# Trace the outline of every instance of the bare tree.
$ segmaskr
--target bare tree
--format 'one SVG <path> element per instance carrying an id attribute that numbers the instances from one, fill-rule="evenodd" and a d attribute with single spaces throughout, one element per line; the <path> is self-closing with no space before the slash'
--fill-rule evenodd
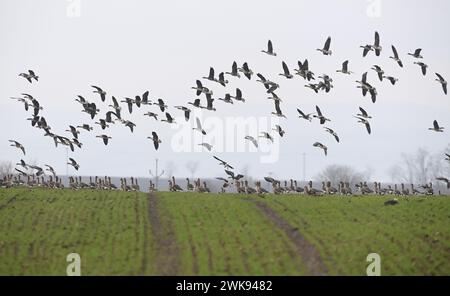
<path id="1" fill-rule="evenodd" d="M 342 181 L 343 182 L 348 182 L 352 184 L 358 183 L 362 181 L 369 181 L 370 177 L 372 173 L 372 170 L 368 168 L 365 172 L 359 172 L 355 169 L 349 166 L 343 165 L 339 165 L 336 164 L 328 166 L 320 173 L 314 178 L 317 181 L 329 181 L 333 184 L 337 184 Z"/>
<path id="2" fill-rule="evenodd" d="M 190 161 L 186 163 L 186 167 L 190 174 L 190 177 L 193 178 L 195 177 L 195 174 L 198 169 L 199 165 L 199 162 L 197 161 Z"/>
<path id="3" fill-rule="evenodd" d="M 3 161 L 1 162 L 0 163 L 0 177 L 3 178 L 5 176 L 13 173 L 13 166 L 11 162 Z"/>

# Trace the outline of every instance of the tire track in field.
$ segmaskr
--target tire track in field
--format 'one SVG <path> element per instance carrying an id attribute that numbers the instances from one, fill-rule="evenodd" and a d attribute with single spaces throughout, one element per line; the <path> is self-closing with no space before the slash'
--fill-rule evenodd
<path id="1" fill-rule="evenodd" d="M 312 244 L 308 242 L 304 236 L 295 228 L 293 227 L 273 209 L 267 204 L 261 201 L 256 200 L 252 199 L 248 199 L 270 220 L 280 229 L 283 231 L 294 244 L 296 247 L 297 251 L 308 270 L 311 275 L 326 275 L 328 271 L 327 268 L 323 262 L 319 253 Z"/>
<path id="2" fill-rule="evenodd" d="M 155 193 L 151 192 L 149 194 L 149 199 L 148 210 L 150 223 L 155 247 L 154 272 L 157 275 L 178 275 L 180 271 L 180 251 L 176 241 L 175 233 L 172 225 L 166 218 L 164 222 L 161 218 L 160 203 Z M 147 265 L 148 256 L 144 256 L 143 266 Z M 146 250 L 148 250 L 149 243 L 147 242 L 143 244 L 146 245 Z"/>

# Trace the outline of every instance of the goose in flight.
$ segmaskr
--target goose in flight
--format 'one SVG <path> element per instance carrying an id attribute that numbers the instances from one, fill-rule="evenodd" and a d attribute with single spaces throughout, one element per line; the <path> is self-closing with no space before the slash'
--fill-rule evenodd
<path id="1" fill-rule="evenodd" d="M 97 86 L 92 85 L 90 86 L 96 90 L 92 91 L 99 94 L 101 98 L 101 101 L 104 102 L 106 98 L 106 92 L 99 87 Z"/>
<path id="2" fill-rule="evenodd" d="M 327 121 L 332 121 L 324 116 L 323 115 L 319 107 L 316 105 L 317 116 L 315 113 L 313 116 L 314 118 L 318 118 L 320 122 L 320 124 L 324 124 Z"/>
<path id="3" fill-rule="evenodd" d="M 325 43 L 323 48 L 321 49 L 315 49 L 318 51 L 322 52 L 323 55 L 331 55 L 332 53 L 331 49 L 330 51 L 331 37 L 328 37 Z"/>
<path id="4" fill-rule="evenodd" d="M 136 101 L 140 101 L 141 104 L 146 105 L 151 105 L 152 103 L 148 98 L 149 94 L 149 91 L 145 91 L 142 96 L 142 98 L 138 96 L 136 96 Z"/>
<path id="5" fill-rule="evenodd" d="M 324 127 L 324 129 L 334 137 L 339 144 L 339 138 L 336 132 L 333 130 L 327 127 Z"/>
<path id="6" fill-rule="evenodd" d="M 450 161 L 450 154 L 446 153 L 445 152 L 446 157 L 445 160 Z"/>
<path id="7" fill-rule="evenodd" d="M 23 103 L 24 105 L 25 110 L 28 111 L 29 107 L 29 104 L 26 98 L 18 97 L 10 97 L 10 99 L 13 99 L 18 100 L 18 101 Z"/>
<path id="8" fill-rule="evenodd" d="M 318 87 L 320 89 L 325 89 L 327 93 L 328 93 L 333 86 L 331 83 L 332 81 L 333 83 L 333 79 L 329 76 L 325 74 L 322 75 L 317 78 L 319 78 L 323 79 L 323 82 L 319 82 Z"/>
<path id="9" fill-rule="evenodd" d="M 79 95 L 77 97 L 79 98 L 75 99 L 75 101 L 80 103 L 84 108 L 86 106 L 91 103 L 87 101 L 83 96 Z"/>
<path id="10" fill-rule="evenodd" d="M 275 101 L 280 101 L 281 103 L 282 99 L 278 97 L 279 96 L 275 94 L 277 93 L 272 92 L 270 97 L 266 98 L 269 99 L 271 99 Z"/>
<path id="11" fill-rule="evenodd" d="M 75 167 L 73 168 L 78 171 L 78 170 L 80 166 L 73 158 L 69 158 L 69 160 L 70 162 L 66 164 L 73 166 L 71 167 Z"/>
<path id="12" fill-rule="evenodd" d="M 26 163 L 22 158 L 20 161 L 20 163 L 16 163 L 16 165 L 23 167 L 25 169 L 29 168 L 28 167 L 28 165 Z"/>
<path id="13" fill-rule="evenodd" d="M 258 147 L 258 143 L 256 139 L 253 137 L 248 135 L 243 138 L 247 140 L 248 140 L 253 143 L 253 144 L 257 149 Z"/>
<path id="14" fill-rule="evenodd" d="M 225 173 L 230 176 L 228 177 L 236 181 L 237 181 L 244 177 L 242 174 L 239 174 L 235 175 L 235 173 L 229 170 L 226 170 L 225 168 Z"/>
<path id="15" fill-rule="evenodd" d="M 188 102 L 188 104 L 193 105 L 195 107 L 199 108 L 203 108 L 200 103 L 200 99 L 195 99 L 194 102 Z"/>
<path id="16" fill-rule="evenodd" d="M 191 89 L 195 89 L 196 91 L 196 95 L 198 96 L 202 93 L 213 95 L 213 92 L 206 87 L 203 86 L 200 80 L 196 80 L 196 85 L 195 87 L 191 87 Z M 164 112 L 163 110 L 162 112 Z"/>
<path id="17" fill-rule="evenodd" d="M 15 171 L 16 171 L 20 174 L 18 175 L 22 175 L 26 177 L 29 175 L 23 171 L 16 168 L 15 167 Z"/>
<path id="18" fill-rule="evenodd" d="M 431 128 L 427 128 L 430 130 L 437 132 L 443 132 L 444 128 L 444 127 L 439 126 L 438 122 L 436 121 L 438 120 L 434 120 L 433 123 L 433 127 Z"/>
<path id="19" fill-rule="evenodd" d="M 441 84 L 443 89 L 445 95 L 446 94 L 447 96 L 447 82 L 439 73 L 435 73 L 438 78 L 439 79 L 434 79 L 437 81 Z"/>
<path id="20" fill-rule="evenodd" d="M 132 112 L 133 106 L 136 102 L 135 100 L 128 97 L 126 97 L 125 100 L 120 101 L 123 102 L 127 104 L 129 113 L 131 114 Z"/>
<path id="21" fill-rule="evenodd" d="M 212 81 L 216 81 L 216 80 L 214 76 L 214 68 L 212 67 L 210 67 L 210 69 L 208 77 L 201 77 L 204 79 Z"/>
<path id="22" fill-rule="evenodd" d="M 236 95 L 234 96 L 229 95 L 231 96 L 229 97 L 236 99 L 234 100 L 245 102 L 245 100 L 242 96 L 242 93 L 240 89 L 238 88 L 236 88 Z"/>
<path id="23" fill-rule="evenodd" d="M 312 120 L 312 115 L 315 113 L 312 113 L 306 114 L 299 109 L 297 108 L 298 113 L 300 114 L 299 118 L 302 118 L 309 121 L 310 123 Z"/>
<path id="24" fill-rule="evenodd" d="M 192 110 L 184 106 L 174 106 L 174 108 L 178 109 L 184 112 L 185 120 L 188 121 L 189 121 L 191 111 Z M 150 113 L 149 111 L 148 113 Z M 155 118 L 156 120 L 156 117 Z"/>
<path id="25" fill-rule="evenodd" d="M 218 98 L 218 100 L 224 101 L 226 103 L 233 104 L 233 100 L 231 99 L 231 95 L 228 93 L 226 93 L 224 98 Z"/>
<path id="26" fill-rule="evenodd" d="M 22 154 L 26 155 L 24 146 L 20 143 L 14 140 L 7 140 L 13 144 L 11 144 L 9 145 L 15 147 L 19 149 L 24 153 Z"/>
<path id="27" fill-rule="evenodd" d="M 315 147 L 319 148 L 323 150 L 325 154 L 326 157 L 327 155 L 327 153 L 328 147 L 323 144 L 319 142 L 316 142 L 312 145 Z"/>
<path id="28" fill-rule="evenodd" d="M 395 47 L 394 46 L 394 45 L 391 46 L 394 56 L 390 56 L 389 58 L 390 58 L 397 62 L 400 67 L 403 67 L 403 64 L 400 58 L 399 57 L 398 53 Z"/>
<path id="29" fill-rule="evenodd" d="M 421 50 L 423 49 L 419 48 L 415 50 L 414 53 L 408 53 L 408 55 L 410 55 L 414 57 L 415 58 L 421 59 L 424 57 L 421 54 Z"/>
<path id="30" fill-rule="evenodd" d="M 359 117 L 361 117 L 367 119 L 371 119 L 372 117 L 368 115 L 368 113 L 361 107 L 359 107 L 359 109 L 361 113 L 356 115 Z"/>
<path id="31" fill-rule="evenodd" d="M 155 105 L 159 106 L 159 107 L 161 111 L 161 112 L 165 112 L 165 109 L 168 108 L 168 107 L 161 98 L 159 98 L 157 104 L 156 102 L 152 104 Z"/>
<path id="32" fill-rule="evenodd" d="M 226 83 L 227 85 L 229 81 L 226 78 L 225 80 L 224 72 L 221 72 L 218 76 L 219 78 L 215 81 L 217 82 L 223 86 L 226 87 Z"/>
<path id="33" fill-rule="evenodd" d="M 105 119 L 100 119 L 99 122 L 95 122 L 94 124 L 96 124 L 100 125 L 100 126 L 102 129 L 103 130 L 110 127 L 109 126 L 107 123 Z"/>
<path id="34" fill-rule="evenodd" d="M 292 79 L 293 77 L 293 75 L 291 74 L 287 65 L 284 61 L 282 61 L 283 73 L 281 73 L 278 75 L 286 77 L 288 79 Z"/>
<path id="35" fill-rule="evenodd" d="M 166 119 L 161 119 L 161 121 L 166 122 L 172 124 L 172 123 L 176 123 L 174 119 L 172 117 L 167 111 L 165 114 L 166 115 Z"/>
<path id="36" fill-rule="evenodd" d="M 349 61 L 347 60 L 345 61 L 344 61 L 342 65 L 342 69 L 340 70 L 336 70 L 336 72 L 340 72 L 344 74 L 352 74 L 353 72 L 348 70 L 348 63 Z"/>
<path id="37" fill-rule="evenodd" d="M 392 85 L 396 85 L 395 84 L 398 80 L 397 78 L 390 76 L 384 76 L 382 77 L 390 81 Z"/>
<path id="38" fill-rule="evenodd" d="M 383 76 L 384 72 L 378 65 L 373 65 L 373 67 L 371 69 L 375 71 L 375 73 L 376 71 L 381 82 L 383 80 Z"/>
<path id="39" fill-rule="evenodd" d="M 286 118 L 286 117 L 282 112 L 280 108 L 280 102 L 279 100 L 275 100 L 274 102 L 275 106 L 275 111 L 277 112 L 272 112 L 272 114 L 278 116 L 278 117 L 282 117 Z"/>
<path id="40" fill-rule="evenodd" d="M 31 83 L 32 83 L 32 79 L 35 79 L 33 80 L 38 81 L 39 77 L 39 76 L 36 75 L 33 70 L 28 70 L 28 73 L 20 73 L 19 75 L 20 77 L 24 77 L 26 79 Z"/>
<path id="41" fill-rule="evenodd" d="M 360 48 L 363 48 L 363 57 L 367 57 L 365 56 L 367 55 L 369 51 L 373 51 L 374 50 L 371 45 L 363 45 L 365 46 L 360 46 Z"/>
<path id="42" fill-rule="evenodd" d="M 277 55 L 273 50 L 273 48 L 271 40 L 268 40 L 267 50 L 261 50 L 261 52 L 268 54 L 266 55 L 277 56 Z"/>
<path id="43" fill-rule="evenodd" d="M 142 115 L 152 117 L 157 121 L 158 120 L 157 118 L 158 114 L 151 112 L 147 112 Z"/>
<path id="44" fill-rule="evenodd" d="M 101 110 L 97 109 L 97 108 L 95 103 L 90 103 L 85 106 L 83 106 L 84 108 L 85 109 L 81 111 L 84 112 L 90 115 L 91 119 L 94 119 L 95 115 Z"/>
<path id="45" fill-rule="evenodd" d="M 316 93 L 318 93 L 319 89 L 319 85 L 318 84 L 314 84 L 311 83 L 306 85 L 304 86 L 311 89 Z"/>
<path id="46" fill-rule="evenodd" d="M 56 173 L 53 167 L 49 165 L 45 164 L 46 168 L 47 167 L 46 171 L 48 171 L 55 177 L 56 177 Z"/>
<path id="47" fill-rule="evenodd" d="M 134 129 L 134 128 L 136 125 L 136 124 L 128 120 L 121 120 L 121 122 L 125 125 L 123 126 L 129 127 L 132 133 L 133 133 Z"/>
<path id="48" fill-rule="evenodd" d="M 230 72 L 226 72 L 224 73 L 235 77 L 236 77 L 240 78 L 240 74 L 238 72 L 238 67 L 236 62 L 234 61 L 232 65 L 232 71 Z"/>
<path id="49" fill-rule="evenodd" d="M 371 129 L 370 124 L 368 120 L 362 117 L 357 116 L 353 116 L 358 119 L 358 123 L 360 123 L 364 124 L 367 130 L 368 134 L 371 134 Z"/>
<path id="50" fill-rule="evenodd" d="M 285 132 L 280 125 L 275 125 L 275 128 L 271 129 L 277 132 L 280 136 L 281 137 L 283 137 L 285 133 Z"/>
<path id="51" fill-rule="evenodd" d="M 122 109 L 119 105 L 117 100 L 113 95 L 112 97 L 113 105 L 109 105 L 108 107 L 112 107 L 115 111 L 116 113 L 120 114 L 121 109 Z"/>
<path id="52" fill-rule="evenodd" d="M 64 131 L 71 132 L 74 138 L 77 139 L 78 139 L 78 135 L 80 132 L 73 126 L 71 125 L 69 126 L 70 130 L 66 130 Z"/>
<path id="53" fill-rule="evenodd" d="M 106 114 L 105 121 L 111 123 L 113 123 L 112 119 L 112 115 L 114 115 L 116 118 L 116 120 L 121 120 L 121 118 L 120 113 L 115 112 L 111 111 L 108 111 Z"/>
<path id="54" fill-rule="evenodd" d="M 159 145 L 161 142 L 161 141 L 158 136 L 156 132 L 154 130 L 152 133 L 152 137 L 146 137 L 151 140 L 152 140 L 156 151 L 157 149 L 158 151 Z"/>
<path id="55" fill-rule="evenodd" d="M 273 143 L 274 141 L 272 137 L 269 133 L 265 132 L 261 132 L 261 135 L 258 137 L 267 139 Z"/>
<path id="56" fill-rule="evenodd" d="M 98 135 L 95 137 L 100 138 L 102 138 L 105 145 L 107 145 L 109 140 L 110 138 L 111 140 L 111 137 L 103 134 L 102 135 Z"/>
<path id="57" fill-rule="evenodd" d="M 219 158 L 215 156 L 212 157 L 217 160 L 218 162 L 219 160 L 219 165 L 223 165 L 225 169 L 234 169 L 230 164 L 225 161 L 224 161 Z"/>
<path id="58" fill-rule="evenodd" d="M 36 170 L 36 172 L 34 174 L 38 177 L 44 174 L 44 172 L 42 168 L 38 166 L 34 165 L 31 165 L 28 167 L 34 170 Z"/>
<path id="59" fill-rule="evenodd" d="M 206 131 L 203 129 L 200 121 L 198 117 L 196 117 L 196 125 L 198 125 L 194 128 L 191 129 L 196 130 L 200 132 L 204 135 L 206 135 Z"/>
<path id="60" fill-rule="evenodd" d="M 446 183 L 447 187 L 447 189 L 450 189 L 450 180 L 448 178 L 442 177 L 437 177 L 436 180 L 442 181 Z"/>
<path id="61" fill-rule="evenodd" d="M 214 100 L 211 95 L 207 94 L 206 93 L 207 105 L 207 106 L 203 108 L 211 111 L 216 111 L 216 108 L 213 107 L 213 104 Z"/>
<path id="62" fill-rule="evenodd" d="M 260 73 L 257 73 L 257 75 L 259 79 L 255 81 L 260 82 L 265 86 L 265 88 L 268 90 L 267 93 L 271 93 L 277 88 L 280 86 L 278 84 L 267 79 Z M 272 90 L 269 90 L 274 87 L 276 88 Z"/>
<path id="63" fill-rule="evenodd" d="M 372 48 L 375 52 L 376 56 L 380 56 L 381 50 L 382 52 L 382 47 L 380 45 L 380 39 L 379 34 L 376 30 L 375 32 L 374 43 L 375 44 L 371 45 Z"/>
<path id="64" fill-rule="evenodd" d="M 414 62 L 414 64 L 416 64 L 420 66 L 421 68 L 422 73 L 425 77 L 426 73 L 426 72 L 428 65 L 422 62 Z"/>
<path id="65" fill-rule="evenodd" d="M 78 139 L 74 138 L 72 140 L 73 144 L 75 144 L 78 148 L 82 148 L 82 144 L 83 145 L 81 142 L 80 143 Z"/>
<path id="66" fill-rule="evenodd" d="M 199 146 L 203 146 L 204 147 L 209 151 L 211 151 L 213 147 L 211 144 L 203 142 L 203 143 L 198 144 Z"/>
<path id="67" fill-rule="evenodd" d="M 293 70 L 297 73 L 294 73 L 309 81 L 311 80 L 315 80 L 313 72 L 309 70 L 309 64 L 307 59 L 305 59 L 304 63 L 301 63 L 301 61 L 298 61 L 298 63 L 299 69 L 295 69 Z"/>
<path id="68" fill-rule="evenodd" d="M 237 69 L 245 75 L 243 76 L 246 76 L 250 81 L 252 74 L 253 76 L 253 72 L 249 67 L 246 61 L 241 68 L 239 68 Z"/>

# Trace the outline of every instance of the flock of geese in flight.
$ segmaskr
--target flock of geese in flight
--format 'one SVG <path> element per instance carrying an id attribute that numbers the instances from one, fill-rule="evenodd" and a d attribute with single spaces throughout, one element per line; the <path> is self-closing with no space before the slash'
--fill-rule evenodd
<path id="1" fill-rule="evenodd" d="M 126 118 L 123 108 L 127 109 L 129 115 L 133 114 L 133 109 L 145 106 L 155 106 L 162 112 L 148 111 L 143 115 L 151 119 L 169 124 L 176 124 L 175 118 L 169 112 L 169 107 L 163 99 L 151 100 L 147 90 L 141 95 L 135 95 L 134 98 L 126 97 L 120 101 L 100 87 L 92 85 L 92 90 L 101 102 L 109 102 L 108 110 L 102 112 L 96 103 L 88 100 L 83 95 L 78 95 L 75 101 L 81 105 L 81 112 L 86 113 L 93 122 L 69 125 L 65 131 L 66 135 L 56 133 L 41 114 L 42 107 L 37 99 L 30 94 L 24 93 L 19 97 L 11 97 L 24 104 L 25 110 L 32 110 L 31 116 L 27 120 L 31 121 L 31 125 L 45 132 L 44 136 L 53 139 L 55 146 L 62 145 L 68 147 L 72 151 L 83 148 L 79 138 L 80 133 L 89 133 L 94 130 L 94 126 L 98 125 L 101 129 L 102 133 L 95 136 L 103 141 L 104 145 L 108 145 L 112 138 L 107 132 L 112 124 L 118 123 L 128 128 L 132 134 L 137 124 Z M 211 67 L 207 76 L 201 79 L 226 87 L 230 83 L 226 76 L 241 80 L 242 76 L 251 81 L 256 74 L 256 82 L 261 83 L 270 100 L 274 102 L 274 110 L 271 114 L 278 117 L 286 118 L 281 109 L 282 99 L 276 94 L 280 87 L 278 83 L 267 78 L 259 72 L 255 73 L 246 61 L 240 68 L 234 60 L 230 72 L 221 72 L 216 76 L 215 68 Z M 277 74 L 285 79 L 293 79 L 296 75 L 306 81 L 305 86 L 316 93 L 323 92 L 329 93 L 333 88 L 333 80 L 330 75 L 324 74 L 317 76 L 311 70 L 307 58 L 303 61 L 298 61 L 298 69 L 293 69 L 293 74 L 285 62 L 281 62 L 282 72 Z M 172 108 L 182 112 L 186 122 L 191 120 L 192 107 L 210 111 L 217 111 L 214 102 L 213 91 L 198 79 L 191 88 L 195 91 L 197 98 L 191 102 L 187 102 L 186 106 L 179 105 Z M 267 140 L 271 144 L 274 140 L 274 134 L 283 137 L 286 133 L 282 126 L 276 125 L 272 130 L 262 132 L 258 135 L 247 135 L 243 138 L 258 148 L 260 138 Z M 376 102 L 378 91 L 368 80 L 368 70 L 361 75 L 361 80 L 356 80 L 356 87 L 361 89 L 363 98 L 369 93 L 372 103 Z M 322 126 L 332 121 L 321 108 L 316 105 L 315 112 L 307 113 L 297 108 L 299 118 L 311 122 L 316 119 Z M 237 104 L 246 102 L 246 98 L 241 88 L 237 88 L 233 91 L 228 92 L 221 98 L 216 99 L 227 104 Z M 376 31 L 373 44 L 362 45 L 362 56 L 366 57 L 371 51 L 377 56 L 380 56 L 383 49 L 380 43 L 380 36 Z M 354 118 L 364 126 L 369 135 L 372 131 L 370 122 L 372 118 L 364 108 L 360 107 Z M 427 74 L 428 65 L 423 62 L 422 50 L 419 48 L 408 54 L 421 69 L 423 76 Z M 31 169 L 36 176 L 44 175 L 44 168 L 26 164 L 22 159 L 18 164 L 24 170 L 15 168 L 19 174 L 28 175 L 27 169 Z M 374 65 L 369 69 L 374 71 L 381 82 L 387 80 L 394 86 L 399 79 L 392 76 L 388 76 L 379 65 Z M 332 56 L 331 43 L 331 37 L 327 37 L 323 47 L 316 50 L 325 56 Z M 39 78 L 32 69 L 18 75 L 31 83 L 37 83 Z M 404 64 L 395 46 L 391 45 L 392 53 L 389 57 L 403 69 Z M 234 180 L 242 175 L 233 173 L 231 166 L 224 161 L 216 158 L 225 169 L 225 173 Z M 154 149 L 158 150 L 162 142 L 156 131 L 152 131 L 148 139 L 153 143 Z M 336 72 L 346 75 L 354 74 L 349 69 L 349 61 L 345 60 Z M 440 84 L 445 95 L 447 94 L 447 82 L 440 73 L 436 73 L 436 81 Z M 195 117 L 195 126 L 193 130 L 204 135 L 208 135 L 199 119 Z M 272 43 L 269 39 L 266 49 L 260 51 L 267 55 L 277 57 Z M 340 140 L 337 132 L 328 126 L 323 126 L 325 131 L 330 134 L 338 144 Z M 322 150 L 326 157 L 328 153 L 328 146 L 320 142 L 315 142 L 311 145 Z M 444 132 L 444 127 L 440 126 L 437 120 L 433 120 L 433 126 L 428 129 L 435 132 Z M 25 147 L 16 140 L 10 140 L 12 146 L 19 148 L 25 156 Z M 69 158 L 68 164 L 77 170 L 81 167 L 75 159 Z M 197 143 L 209 151 L 213 150 L 213 145 L 206 142 Z M 46 170 L 54 174 L 52 166 L 46 165 Z M 206 105 L 201 101 L 202 94 L 206 100 Z"/>

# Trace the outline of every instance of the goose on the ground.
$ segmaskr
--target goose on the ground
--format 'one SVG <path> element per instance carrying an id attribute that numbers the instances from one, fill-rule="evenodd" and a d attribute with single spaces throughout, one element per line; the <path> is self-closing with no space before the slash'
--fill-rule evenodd
<path id="1" fill-rule="evenodd" d="M 266 55 L 277 56 L 277 55 L 273 50 L 273 46 L 271 40 L 268 40 L 267 50 L 261 50 L 261 52 L 268 54 Z"/>
<path id="2" fill-rule="evenodd" d="M 300 114 L 299 118 L 302 118 L 309 121 L 310 123 L 312 120 L 312 115 L 315 113 L 312 113 L 306 114 L 299 109 L 297 108 L 298 113 Z"/>
<path id="3" fill-rule="evenodd" d="M 204 142 L 201 143 L 197 145 L 205 147 L 208 151 L 211 151 L 213 147 L 211 144 Z"/>
<path id="4" fill-rule="evenodd" d="M 109 140 L 110 138 L 111 140 L 111 137 L 103 134 L 102 135 L 98 135 L 95 137 L 100 138 L 102 138 L 105 145 L 107 145 Z"/>
<path id="5" fill-rule="evenodd" d="M 395 84 L 398 80 L 399 79 L 391 76 L 384 76 L 382 77 L 388 80 L 389 80 L 392 85 L 396 85 Z"/>
<path id="6" fill-rule="evenodd" d="M 261 132 L 261 135 L 258 137 L 263 138 L 264 138 L 272 142 L 272 143 L 274 142 L 273 138 L 269 133 L 265 132 Z"/>
<path id="7" fill-rule="evenodd" d="M 313 116 L 314 118 L 318 118 L 320 122 L 320 124 L 324 124 L 327 121 L 332 121 L 324 116 L 323 115 L 319 107 L 316 104 L 316 108 L 317 114 L 314 114 Z"/>
<path id="8" fill-rule="evenodd" d="M 219 165 L 223 165 L 225 169 L 234 169 L 230 164 L 223 160 L 215 156 L 212 157 L 217 160 L 218 162 L 219 160 Z"/>
<path id="9" fill-rule="evenodd" d="M 395 47 L 394 46 L 394 45 L 391 46 L 393 53 L 394 56 L 390 56 L 389 58 L 390 58 L 397 62 L 400 67 L 403 67 L 403 64 L 400 58 L 399 57 L 398 53 Z"/>
<path id="10" fill-rule="evenodd" d="M 241 68 L 239 68 L 237 69 L 241 72 L 250 80 L 252 75 L 253 75 L 253 71 L 250 69 L 246 61 Z"/>
<path id="11" fill-rule="evenodd" d="M 280 117 L 286 118 L 286 117 L 282 112 L 280 106 L 280 102 L 279 100 L 275 100 L 274 102 L 275 106 L 275 111 L 277 112 L 272 112 L 272 114 L 277 116 Z"/>
<path id="12" fill-rule="evenodd" d="M 421 54 L 421 50 L 423 49 L 419 48 L 415 50 L 414 53 L 408 53 L 408 55 L 410 55 L 414 57 L 414 58 L 418 58 L 422 59 L 424 57 Z"/>
<path id="13" fill-rule="evenodd" d="M 435 73 L 438 78 L 439 79 L 434 79 L 437 81 L 441 84 L 443 89 L 445 95 L 446 94 L 447 96 L 447 82 L 439 73 Z"/>
<path id="14" fill-rule="evenodd" d="M 74 169 L 78 171 L 78 170 L 80 166 L 73 158 L 69 158 L 69 161 L 71 162 L 67 163 L 67 164 L 72 166 Z"/>
<path id="15" fill-rule="evenodd" d="M 278 74 L 285 77 L 288 79 L 292 79 L 293 77 L 293 75 L 291 74 L 287 65 L 284 61 L 282 61 L 283 73 Z"/>
<path id="16" fill-rule="evenodd" d="M 361 117 L 367 119 L 371 119 L 372 117 L 368 115 L 368 113 L 361 107 L 359 107 L 359 109 L 361 113 L 356 115 L 359 117 Z"/>
<path id="17" fill-rule="evenodd" d="M 272 129 L 277 132 L 280 136 L 281 137 L 283 137 L 285 133 L 285 132 L 280 125 L 275 125 L 275 128 Z"/>
<path id="18" fill-rule="evenodd" d="M 35 79 L 33 80 L 38 81 L 39 77 L 39 76 L 36 75 L 33 70 L 28 70 L 28 73 L 20 73 L 19 76 L 23 77 L 29 81 L 31 83 L 32 83 L 32 79 Z"/>
<path id="19" fill-rule="evenodd" d="M 152 137 L 146 137 L 151 140 L 152 140 L 156 151 L 157 149 L 158 151 L 159 145 L 161 142 L 161 141 L 158 136 L 156 132 L 154 130 L 152 133 Z"/>
<path id="20" fill-rule="evenodd" d="M 430 130 L 437 132 L 443 132 L 444 128 L 444 127 L 439 126 L 438 122 L 436 121 L 438 120 L 434 120 L 433 123 L 433 127 L 431 128 L 427 128 Z"/>
<path id="21" fill-rule="evenodd" d="M 243 138 L 247 140 L 248 140 L 253 143 L 253 144 L 257 149 L 258 147 L 258 143 L 256 139 L 253 137 L 248 135 Z"/>
<path id="22" fill-rule="evenodd" d="M 174 108 L 178 109 L 184 112 L 184 116 L 186 121 L 189 121 L 191 110 L 188 108 L 184 106 L 174 106 Z"/>
<path id="23" fill-rule="evenodd" d="M 234 100 L 245 102 L 245 100 L 242 96 L 242 93 L 240 89 L 238 88 L 236 88 L 236 95 L 234 96 L 229 95 L 231 96 L 229 97 L 236 99 Z"/>
<path id="24" fill-rule="evenodd" d="M 365 118 L 357 116 L 353 116 L 358 119 L 358 123 L 360 123 L 364 124 L 367 130 L 368 134 L 371 134 L 371 129 L 369 121 Z"/>
<path id="25" fill-rule="evenodd" d="M 333 130 L 327 127 L 324 127 L 324 129 L 334 137 L 339 144 L 339 138 L 336 132 Z"/>
<path id="26" fill-rule="evenodd" d="M 336 70 L 336 72 L 340 72 L 344 74 L 352 74 L 353 72 L 348 70 L 348 63 L 349 61 L 347 60 L 345 61 L 344 61 L 342 65 L 342 69 L 338 70 Z"/>
<path id="27" fill-rule="evenodd" d="M 241 78 L 240 77 L 240 75 L 238 71 L 238 67 L 236 62 L 234 61 L 232 65 L 232 71 L 230 72 L 226 72 L 224 73 L 235 77 Z"/>
<path id="28" fill-rule="evenodd" d="M 9 145 L 15 147 L 19 149 L 24 153 L 22 154 L 26 155 L 24 146 L 20 143 L 14 140 L 7 140 L 13 144 L 11 144 Z"/>
<path id="29" fill-rule="evenodd" d="M 314 144 L 313 142 L 313 146 L 321 149 L 324 151 L 325 156 L 327 156 L 327 153 L 328 147 L 323 144 L 319 142 L 315 142 Z"/>
<path id="30" fill-rule="evenodd" d="M 422 74 L 425 76 L 426 74 L 426 72 L 428 65 L 422 62 L 414 62 L 414 64 L 416 64 L 421 67 Z"/>
<path id="31" fill-rule="evenodd" d="M 196 121 L 196 127 L 195 127 L 191 129 L 196 130 L 200 132 L 204 135 L 206 135 L 206 131 L 203 129 L 199 118 L 197 116 Z"/>
<path id="32" fill-rule="evenodd" d="M 100 94 L 101 98 L 101 101 L 104 102 L 106 98 L 106 92 L 99 87 L 97 86 L 91 85 L 95 90 L 92 92 Z"/>
<path id="33" fill-rule="evenodd" d="M 331 37 L 328 37 L 325 43 L 323 48 L 321 49 L 315 49 L 318 51 L 322 52 L 323 55 L 331 55 L 332 53 L 331 49 L 330 51 Z"/>
<path id="34" fill-rule="evenodd" d="M 158 114 L 151 112 L 147 112 L 142 115 L 152 117 L 156 120 L 158 120 L 157 118 Z"/>
<path id="35" fill-rule="evenodd" d="M 377 72 L 380 82 L 381 81 L 383 80 L 383 76 L 384 72 L 381 68 L 381 67 L 377 65 L 373 65 L 373 67 L 371 69 L 375 71 L 376 72 Z"/>

